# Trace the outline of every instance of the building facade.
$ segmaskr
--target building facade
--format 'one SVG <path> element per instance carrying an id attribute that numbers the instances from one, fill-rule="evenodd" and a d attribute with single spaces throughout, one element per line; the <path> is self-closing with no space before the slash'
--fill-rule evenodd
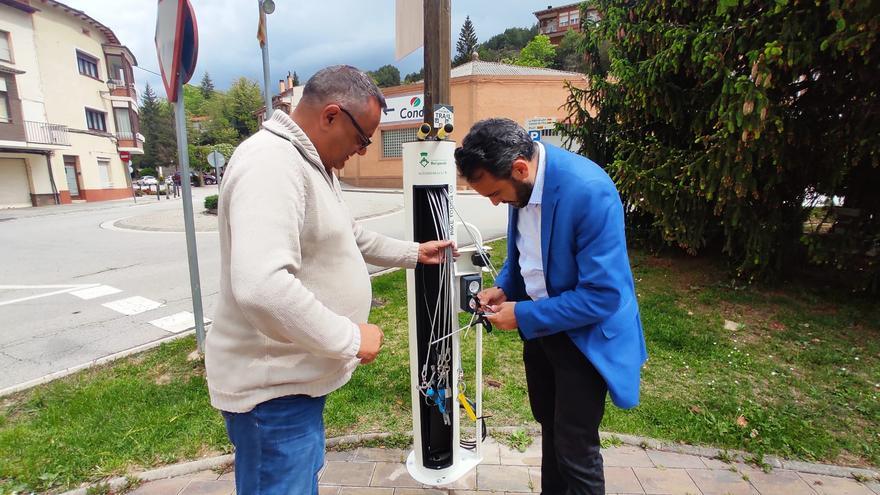
<path id="1" fill-rule="evenodd" d="M 139 110 L 132 69 L 137 63 L 135 58 L 110 29 L 85 13 L 53 0 L 0 0 L 0 208 L 69 203 L 76 200 L 97 201 L 131 197 L 129 167 L 120 155 L 143 154 L 143 137 L 139 132 Z"/>
<path id="2" fill-rule="evenodd" d="M 580 5 L 579 3 L 565 5 L 556 7 L 549 6 L 545 9 L 534 13 L 538 21 L 540 33 L 548 36 L 552 44 L 559 45 L 567 31 L 571 29 L 580 32 L 582 28 Z M 588 8 L 584 14 L 587 21 L 594 22 L 598 21 L 600 17 L 599 12 L 593 8 Z"/>
<path id="3" fill-rule="evenodd" d="M 539 68 L 524 67 L 476 60 L 452 69 L 450 80 L 450 96 L 454 114 L 454 130 L 448 139 L 460 141 L 475 122 L 492 117 L 507 117 L 526 127 L 530 121 L 552 122 L 565 120 L 566 116 L 563 106 L 569 93 L 565 86 L 567 82 L 583 89 L 587 83 L 583 74 Z M 388 107 L 373 138 L 375 144 L 369 147 L 364 155 L 354 155 L 339 172 L 340 179 L 349 184 L 362 187 L 387 187 L 398 188 L 402 186 L 402 143 L 416 140 L 417 129 L 423 121 L 424 113 L 423 83 L 412 84 L 383 89 Z M 553 129 L 542 126 L 539 139 L 559 144 L 561 140 Z"/>

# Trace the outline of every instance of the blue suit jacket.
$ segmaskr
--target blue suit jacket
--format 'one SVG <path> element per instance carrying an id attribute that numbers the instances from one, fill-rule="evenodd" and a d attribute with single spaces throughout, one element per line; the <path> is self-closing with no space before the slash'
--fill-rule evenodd
<path id="1" fill-rule="evenodd" d="M 533 302 L 526 293 L 519 266 L 519 254 L 516 244 L 518 209 L 509 206 L 508 257 L 496 280 L 496 286 L 503 289 L 509 301 L 517 301 L 515 313 L 520 331 L 525 340 L 565 332 L 605 379 L 613 403 L 622 408 L 635 407 L 639 401 L 640 370 L 647 357 L 646 349 L 626 246 L 623 207 L 613 181 L 598 165 L 584 157 L 550 145 L 544 145 L 547 154 L 541 213 L 541 243 L 544 275 L 549 298 Z"/>

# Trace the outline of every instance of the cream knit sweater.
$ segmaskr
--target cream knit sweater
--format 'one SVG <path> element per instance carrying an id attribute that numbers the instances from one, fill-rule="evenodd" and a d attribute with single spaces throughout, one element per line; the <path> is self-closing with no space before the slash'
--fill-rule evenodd
<path id="1" fill-rule="evenodd" d="M 207 334 L 205 356 L 211 402 L 216 408 L 231 412 L 247 412 L 259 403 L 278 397 L 295 394 L 322 396 L 346 384 L 359 362 L 360 333 L 357 324 L 368 320 L 372 296 L 370 279 L 365 262 L 385 266 L 415 267 L 418 257 L 418 244 L 385 237 L 365 230 L 354 221 L 343 200 L 339 183 L 322 165 L 318 153 L 304 132 L 284 113 L 276 110 L 260 131 L 237 147 L 223 178 L 219 203 L 219 220 L 221 259 L 221 290 L 212 330 Z"/>

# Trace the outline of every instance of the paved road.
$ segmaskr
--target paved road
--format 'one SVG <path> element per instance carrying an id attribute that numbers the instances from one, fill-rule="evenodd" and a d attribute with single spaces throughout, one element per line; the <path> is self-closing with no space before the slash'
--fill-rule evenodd
<path id="1" fill-rule="evenodd" d="M 132 200 L 0 211 L 0 253 L 4 258 L 0 272 L 0 391 L 146 344 L 173 337 L 176 332 L 192 327 L 191 300 L 185 239 L 182 229 L 182 201 L 139 198 L 136 205 Z M 403 201 L 401 193 L 347 191 L 345 195 L 352 212 L 367 228 L 402 238 L 404 221 Z M 215 218 L 197 213 L 197 242 L 205 317 L 211 319 L 219 285 L 219 252 Z M 505 208 L 494 208 L 487 200 L 473 195 L 459 196 L 459 211 L 482 230 L 486 239 L 502 236 L 506 225 Z M 194 204 L 199 212 L 205 195 L 216 193 L 216 187 L 194 188 Z"/>

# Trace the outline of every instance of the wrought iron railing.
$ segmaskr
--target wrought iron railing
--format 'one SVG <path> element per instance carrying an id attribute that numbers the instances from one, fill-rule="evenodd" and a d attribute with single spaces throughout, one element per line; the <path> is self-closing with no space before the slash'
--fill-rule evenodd
<path id="1" fill-rule="evenodd" d="M 70 146 L 68 128 L 64 125 L 32 121 L 25 121 L 26 139 L 28 143 L 61 145 Z"/>

